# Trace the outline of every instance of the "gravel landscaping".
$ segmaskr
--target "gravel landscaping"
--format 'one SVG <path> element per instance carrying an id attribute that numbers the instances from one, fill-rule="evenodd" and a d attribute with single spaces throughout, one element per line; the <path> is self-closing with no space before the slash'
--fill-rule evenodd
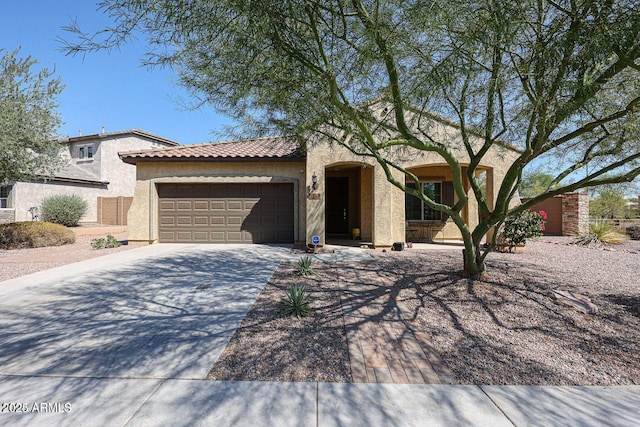
<path id="1" fill-rule="evenodd" d="M 326 264 L 314 264 L 315 276 L 300 277 L 296 271 L 296 263 L 282 262 L 258 298 L 209 374 L 207 379 L 220 380 L 296 381 L 351 382 L 348 352 L 338 288 L 336 270 Z M 312 315 L 299 319 L 280 315 L 280 301 L 292 284 L 304 284 L 311 297 Z"/>
<path id="2" fill-rule="evenodd" d="M 640 262 L 640 242 L 631 242 L 610 250 L 587 248 L 568 244 L 568 238 L 543 238 L 536 242 L 529 242 L 523 254 L 495 253 L 488 257 L 489 277 L 482 281 L 471 281 L 460 275 L 461 255 L 459 251 L 409 251 L 386 253 L 371 252 L 374 261 L 392 282 L 397 299 L 413 313 L 413 320 L 430 338 L 434 346 L 461 384 L 598 385 L 640 385 L 640 283 L 636 275 Z M 282 263 L 209 375 L 211 379 L 292 381 L 350 381 L 347 346 L 341 324 L 337 282 L 342 272 L 327 265 L 313 279 L 300 279 L 295 273 L 293 264 Z M 315 315 L 301 321 L 278 316 L 279 302 L 290 285 L 305 281 L 311 291 Z M 550 289 L 567 290 L 587 296 L 600 309 L 596 315 L 585 314 L 553 301 L 547 294 Z"/>
<path id="3" fill-rule="evenodd" d="M 631 242 L 612 251 L 567 245 L 568 239 L 544 239 L 537 242 L 529 242 L 524 254 L 497 253 L 489 255 L 488 266 L 490 277 L 483 281 L 469 281 L 456 272 L 459 268 L 459 254 L 432 252 L 403 257 L 403 263 L 391 257 L 379 260 L 386 269 L 396 274 L 396 286 L 401 288 L 399 299 L 414 310 L 416 321 L 431 338 L 434 345 L 462 384 L 569 385 L 640 385 L 640 284 L 637 273 L 640 262 L 640 242 Z M 596 315 L 584 314 L 572 308 L 555 303 L 546 293 L 551 289 L 567 290 L 589 297 L 599 310 Z"/>
<path id="4" fill-rule="evenodd" d="M 15 278 L 79 261 L 131 249 L 136 246 L 123 245 L 117 248 L 112 248 L 97 250 L 91 249 L 91 240 L 105 235 L 98 236 L 78 236 L 75 243 L 61 246 L 6 250 L 0 249 L 0 281 L 9 280 Z M 117 240 L 124 241 L 127 237 L 126 232 L 113 235 Z"/>

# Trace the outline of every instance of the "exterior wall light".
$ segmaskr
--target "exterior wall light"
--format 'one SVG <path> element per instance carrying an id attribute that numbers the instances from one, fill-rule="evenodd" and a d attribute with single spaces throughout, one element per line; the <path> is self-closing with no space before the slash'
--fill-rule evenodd
<path id="1" fill-rule="evenodd" d="M 314 191 L 318 189 L 318 178 L 316 174 L 315 175 L 315 171 L 314 174 L 312 176 L 312 190 L 314 190 Z"/>

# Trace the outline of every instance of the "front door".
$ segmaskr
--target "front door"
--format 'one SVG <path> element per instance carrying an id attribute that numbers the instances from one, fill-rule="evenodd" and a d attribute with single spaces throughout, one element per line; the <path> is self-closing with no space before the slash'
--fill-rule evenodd
<path id="1" fill-rule="evenodd" d="M 349 220 L 348 216 L 349 208 L 349 177 L 326 177 L 326 226 L 327 234 L 349 234 Z"/>

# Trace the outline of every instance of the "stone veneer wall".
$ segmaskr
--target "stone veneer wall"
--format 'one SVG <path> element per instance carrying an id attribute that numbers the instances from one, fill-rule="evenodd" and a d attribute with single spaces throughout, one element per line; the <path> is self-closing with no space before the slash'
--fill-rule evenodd
<path id="1" fill-rule="evenodd" d="M 3 224 L 15 222 L 15 211 L 14 209 L 2 208 L 4 209 L 0 209 L 0 224 Z"/>
<path id="2" fill-rule="evenodd" d="M 562 227 L 563 235 L 569 236 L 576 235 L 587 232 L 589 227 L 589 195 L 586 193 L 572 193 L 564 194 L 562 198 Z"/>

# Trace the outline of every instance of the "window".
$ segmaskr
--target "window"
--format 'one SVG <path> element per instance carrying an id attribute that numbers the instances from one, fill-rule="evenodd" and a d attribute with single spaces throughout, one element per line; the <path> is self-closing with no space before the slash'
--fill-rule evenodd
<path id="1" fill-rule="evenodd" d="M 423 191 L 426 196 L 437 203 L 442 203 L 441 192 L 441 187 L 442 187 L 440 182 L 427 182 L 422 184 L 423 186 Z M 423 220 L 442 220 L 441 212 L 433 209 L 426 204 L 424 204 L 423 209 Z"/>
<path id="2" fill-rule="evenodd" d="M 422 201 L 416 197 L 408 194 L 405 194 L 405 215 L 407 220 L 421 220 L 422 205 Z M 410 183 L 406 186 L 410 188 L 415 188 L 415 183 Z"/>
<path id="3" fill-rule="evenodd" d="M 407 220 L 411 220 L 442 221 L 442 212 L 433 209 L 418 198 L 407 193 L 405 196 L 405 214 Z M 420 182 L 421 189 L 426 196 L 437 203 L 442 203 L 442 182 Z M 406 187 L 415 188 L 415 183 L 408 183 Z"/>
<path id="4" fill-rule="evenodd" d="M 10 186 L 0 186 L 0 208 L 7 208 L 8 206 L 8 199 L 11 188 Z"/>
<path id="5" fill-rule="evenodd" d="M 79 160 L 92 159 L 93 159 L 94 155 L 94 146 L 95 145 L 92 144 L 88 145 L 83 145 L 78 147 L 77 150 L 77 157 Z"/>

